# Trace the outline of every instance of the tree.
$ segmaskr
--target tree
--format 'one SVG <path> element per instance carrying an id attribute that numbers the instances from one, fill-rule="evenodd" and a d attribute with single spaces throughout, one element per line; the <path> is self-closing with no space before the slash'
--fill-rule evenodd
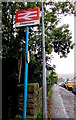
<path id="1" fill-rule="evenodd" d="M 58 26 L 58 25 L 60 21 L 60 17 L 59 20 L 57 16 L 60 14 L 63 14 L 65 16 L 69 14 L 73 14 L 74 10 L 74 7 L 72 3 L 68 2 L 65 2 L 61 3 L 63 2 L 53 3 L 54 2 L 46 3 L 47 2 L 44 3 L 45 7 L 44 6 L 45 13 L 44 11 L 45 17 L 44 19 L 45 23 L 45 42 L 46 50 L 46 54 L 51 54 L 51 53 L 53 50 L 54 48 L 54 52 L 58 53 L 60 56 L 61 57 L 67 57 L 67 56 L 70 51 L 70 49 L 73 49 L 73 45 L 74 45 L 71 40 L 72 37 L 69 29 L 69 25 L 67 25 L 65 24 L 59 27 Z M 30 50 L 34 52 L 33 56 L 34 55 L 36 55 L 36 61 L 38 60 L 39 63 L 41 57 L 41 62 L 42 64 L 42 59 L 41 54 L 42 48 L 41 39 L 42 41 L 41 37 L 42 33 L 41 30 L 42 32 L 42 24 L 40 21 L 41 25 L 41 26 L 38 26 L 36 31 L 33 32 L 33 35 L 31 31 L 31 35 L 35 37 L 32 39 L 32 44 L 34 45 L 30 47 Z M 50 69 L 50 71 L 52 67 L 46 63 L 47 67 L 47 69 Z M 38 3 L 37 6 L 40 6 L 40 11 L 41 9 L 41 3 Z M 49 9 L 51 10 L 48 10 L 47 8 L 50 7 Z M 34 39 L 35 39 L 34 43 L 33 40 Z M 36 52 L 37 49 L 37 54 Z M 47 57 L 46 59 L 48 59 Z M 41 22 L 41 19 L 40 20 Z"/>
<path id="2" fill-rule="evenodd" d="M 55 71 L 53 70 L 51 70 L 51 73 L 47 75 L 47 82 L 48 84 L 52 84 L 57 83 L 58 79 L 58 77 Z"/>
<path id="3" fill-rule="evenodd" d="M 46 54 L 51 54 L 51 53 L 53 50 L 61 56 L 59 57 L 67 57 L 67 55 L 70 51 L 71 48 L 73 48 L 73 44 L 71 40 L 71 34 L 68 28 L 70 27 L 67 25 L 63 25 L 60 27 L 58 27 L 59 21 L 60 23 L 60 18 L 56 17 L 60 14 L 66 15 L 69 14 L 73 14 L 74 10 L 74 7 L 72 3 L 68 2 L 60 2 L 56 3 L 50 2 L 45 2 L 44 4 L 44 8 L 45 12 L 44 13 L 45 31 L 45 40 Z M 2 21 L 3 25 L 2 26 L 3 32 L 2 36 L 3 35 L 2 41 L 4 42 L 2 43 L 3 49 L 3 58 L 10 59 L 14 58 L 14 59 L 18 60 L 17 59 L 22 56 L 24 60 L 25 44 L 25 36 L 26 32 L 24 27 L 20 28 L 15 28 L 15 18 L 16 10 L 21 9 L 25 9 L 29 7 L 34 8 L 32 7 L 39 6 L 41 12 L 41 3 L 39 2 L 33 3 L 29 2 L 25 7 L 24 3 L 8 3 L 8 7 L 6 3 L 3 3 L 2 10 Z M 42 78 L 42 41 L 42 20 L 40 16 L 40 25 L 36 27 L 30 27 L 29 30 L 29 44 L 30 58 L 31 58 L 29 66 L 29 81 L 38 81 L 40 82 Z M 49 9 L 46 8 L 49 7 Z M 49 65 L 48 67 L 50 68 Z"/>

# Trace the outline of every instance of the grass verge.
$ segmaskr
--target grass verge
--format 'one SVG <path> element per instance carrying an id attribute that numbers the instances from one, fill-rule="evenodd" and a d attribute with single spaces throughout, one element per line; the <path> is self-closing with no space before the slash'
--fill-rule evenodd
<path id="1" fill-rule="evenodd" d="M 53 85 L 51 85 L 50 89 L 47 95 L 47 103 L 51 95 L 52 91 L 52 89 Z M 41 108 L 39 113 L 38 116 L 37 120 L 42 120 L 42 108 Z M 48 110 L 47 112 L 47 120 L 48 120 Z"/>

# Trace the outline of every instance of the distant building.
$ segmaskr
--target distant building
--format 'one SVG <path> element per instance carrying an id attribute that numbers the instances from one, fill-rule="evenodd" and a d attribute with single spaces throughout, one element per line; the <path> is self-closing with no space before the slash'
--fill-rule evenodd
<path id="1" fill-rule="evenodd" d="M 64 82 L 65 80 L 65 79 L 61 77 L 62 78 L 58 78 L 59 83 L 60 82 Z"/>

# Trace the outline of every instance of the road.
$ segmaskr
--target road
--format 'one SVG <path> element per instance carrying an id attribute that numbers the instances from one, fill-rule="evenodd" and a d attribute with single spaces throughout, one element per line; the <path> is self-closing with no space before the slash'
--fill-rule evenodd
<path id="1" fill-rule="evenodd" d="M 51 101 L 52 105 L 51 111 L 52 115 L 52 118 L 71 118 L 71 119 L 75 117 L 75 98 L 76 96 L 70 91 L 66 90 L 66 89 L 55 84 L 52 91 Z"/>

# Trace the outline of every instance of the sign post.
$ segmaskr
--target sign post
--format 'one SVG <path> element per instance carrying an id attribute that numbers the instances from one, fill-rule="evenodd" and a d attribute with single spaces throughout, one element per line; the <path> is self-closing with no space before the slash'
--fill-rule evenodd
<path id="1" fill-rule="evenodd" d="M 16 27 L 19 27 L 26 26 L 26 37 L 25 52 L 25 70 L 24 85 L 24 96 L 23 111 L 23 120 L 26 120 L 26 115 L 27 101 L 27 88 L 28 74 L 28 65 L 29 61 L 28 46 L 28 38 L 29 32 L 28 28 L 29 30 L 28 26 L 34 25 L 38 25 L 40 23 L 39 16 L 39 7 L 35 7 L 37 8 L 30 8 L 26 10 L 20 10 L 16 11 Z"/>
<path id="2" fill-rule="evenodd" d="M 24 100 L 23 113 L 23 119 L 26 118 L 26 114 L 27 100 L 27 88 L 28 74 L 28 65 L 27 60 L 28 46 L 28 38 L 29 30 L 27 29 L 29 29 L 27 25 L 26 30 L 26 38 L 25 51 L 25 72 L 24 85 Z"/>

